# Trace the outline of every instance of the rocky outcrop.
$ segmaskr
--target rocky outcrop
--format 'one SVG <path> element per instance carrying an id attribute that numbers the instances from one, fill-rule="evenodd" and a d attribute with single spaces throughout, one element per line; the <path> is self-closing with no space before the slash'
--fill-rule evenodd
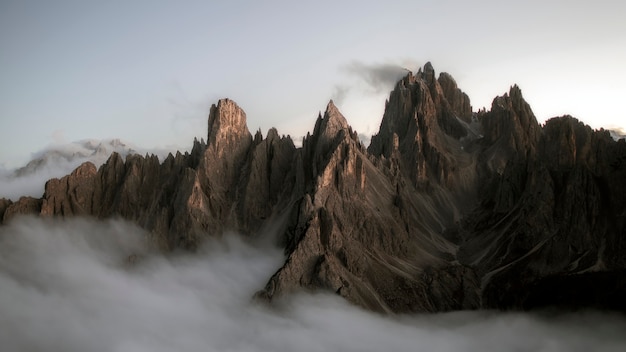
<path id="1" fill-rule="evenodd" d="M 16 216 L 24 215 L 28 215 L 39 214 L 41 210 L 42 204 L 42 200 L 37 198 L 29 197 L 21 197 L 17 202 L 13 202 L 2 199 L 2 207 L 4 207 L 3 215 L 2 219 L 2 223 L 6 223 Z"/>
<path id="2" fill-rule="evenodd" d="M 480 154 L 477 141 L 481 136 L 481 126 L 476 122 L 466 122 L 461 116 L 467 117 L 466 107 L 459 97 L 464 95 L 455 91 L 456 84 L 443 73 L 437 81 L 432 65 L 428 62 L 423 70 L 414 75 L 410 73 L 397 84 L 388 101 L 378 134 L 374 136 L 368 150 L 373 156 L 394 160 L 402 174 L 419 190 L 433 199 L 435 211 L 443 217 L 441 227 L 445 228 L 459 220 L 461 216 L 475 205 L 477 187 L 479 180 L 476 165 Z M 448 100 L 439 81 L 446 83 L 449 96 L 454 99 L 452 104 Z M 452 106 L 458 106 L 461 110 L 455 110 Z"/>
<path id="3" fill-rule="evenodd" d="M 162 249 L 185 248 L 195 248 L 205 235 L 218 235 L 229 229 L 250 233 L 254 233 L 275 214 L 275 206 L 290 196 L 290 189 L 293 185 L 293 177 L 288 178 L 288 174 L 293 174 L 290 167 L 295 151 L 293 143 L 289 137 L 279 137 L 275 129 L 270 130 L 265 140 L 258 134 L 254 140 L 247 129 L 245 113 L 231 100 L 223 99 L 211 108 L 207 143 L 195 140 L 191 153 L 169 155 L 161 164 L 156 156 L 128 155 L 124 161 L 118 153 L 113 153 L 107 162 L 98 170 L 89 162 L 83 164 L 70 174 L 60 179 L 52 179 L 46 183 L 44 197 L 39 200 L 25 199 L 7 206 L 4 218 L 8 219 L 17 213 L 35 213 L 44 216 L 93 216 L 98 218 L 119 217 L 136 222 L 151 232 L 155 243 Z"/>
<path id="4" fill-rule="evenodd" d="M 459 261 L 476 269 L 481 279 L 483 306 L 490 308 L 529 308 L 547 305 L 572 305 L 579 298 L 579 305 L 619 309 L 624 308 L 620 295 L 624 293 L 624 249 L 626 204 L 625 191 L 626 170 L 623 163 L 626 158 L 626 143 L 615 143 L 606 131 L 593 131 L 572 117 L 567 116 L 549 120 L 541 131 L 535 121 L 521 133 L 514 132 L 509 135 L 520 138 L 508 138 L 507 143 L 514 141 L 515 149 L 508 144 L 509 159 L 502 172 L 497 168 L 490 184 L 493 191 L 483 193 L 481 206 L 465 219 L 459 228 L 462 240 L 458 256 Z M 515 132 L 515 126 L 507 126 L 506 130 Z M 514 105 L 508 107 L 510 116 L 515 109 Z M 510 119 L 508 124 L 517 124 L 518 119 Z M 577 289 L 576 296 L 568 292 Z"/>
<path id="5" fill-rule="evenodd" d="M 87 162 L 65 177 L 48 181 L 42 199 L 0 200 L 0 216 L 5 222 L 17 215 L 118 217 L 131 220 L 148 230 L 154 243 L 164 250 L 193 249 L 207 236 L 218 236 L 230 229 L 252 236 L 269 227 L 275 230 L 287 259 L 256 296 L 270 301 L 303 288 L 330 290 L 358 305 L 381 312 L 440 311 L 481 308 L 524 309 L 548 305 L 587 306 L 624 310 L 626 254 L 626 141 L 614 141 L 608 131 L 595 131 L 570 116 L 555 118 L 540 126 L 517 85 L 493 100 L 490 111 L 472 112 L 471 103 L 450 75 L 443 73 L 437 78 L 430 62 L 420 72 L 404 76 L 391 92 L 379 130 L 366 150 L 335 104 L 330 102 L 298 149 L 290 138 L 271 128 L 264 139 L 260 131 L 253 136 L 247 128 L 245 112 L 232 101 L 224 98 L 210 108 L 206 140 L 196 140 L 190 153 L 169 154 L 161 163 L 156 156 L 127 155 L 125 159 L 115 152 L 99 169 Z"/>
<path id="6" fill-rule="evenodd" d="M 438 82 L 441 87 L 444 96 L 449 105 L 452 112 L 456 113 L 459 118 L 463 119 L 467 123 L 472 123 L 473 112 L 469 97 L 459 89 L 455 80 L 450 74 L 443 72 L 438 76 Z"/>
<path id="7" fill-rule="evenodd" d="M 534 157 L 541 132 L 541 129 L 529 105 L 523 98 L 520 88 L 516 85 L 511 87 L 509 93 L 493 99 L 491 110 L 482 116 L 481 122 L 483 134 L 483 145 L 488 146 L 487 156 L 489 169 L 501 172 L 503 167 L 511 158 L 518 157 L 525 159 Z"/>
<path id="8" fill-rule="evenodd" d="M 91 162 L 86 162 L 73 171 L 71 174 L 60 179 L 52 179 L 47 182 L 41 208 L 41 215 L 60 215 L 64 216 L 79 215 L 87 215 L 93 213 L 93 199 L 94 177 L 97 172 L 96 168 Z"/>
<path id="9" fill-rule="evenodd" d="M 2 198 L 0 198 L 0 224 L 4 223 L 3 222 L 4 215 L 9 206 L 12 204 L 12 201 L 8 199 Z"/>
<path id="10" fill-rule="evenodd" d="M 442 220 L 436 213 L 423 208 L 435 201 L 420 194 L 396 172 L 371 158 L 362 146 L 344 118 L 331 101 L 322 117 L 318 118 L 313 135 L 306 137 L 302 150 L 304 164 L 312 167 L 305 169 L 304 179 L 313 181 L 294 207 L 290 218 L 286 241 L 288 256 L 284 266 L 273 276 L 265 289 L 259 295 L 268 299 L 304 287 L 312 289 L 321 287 L 333 291 L 353 302 L 373 310 L 390 312 L 411 311 L 435 311 L 478 307 L 477 282 L 471 269 L 453 264 L 454 246 L 437 234 Z"/>

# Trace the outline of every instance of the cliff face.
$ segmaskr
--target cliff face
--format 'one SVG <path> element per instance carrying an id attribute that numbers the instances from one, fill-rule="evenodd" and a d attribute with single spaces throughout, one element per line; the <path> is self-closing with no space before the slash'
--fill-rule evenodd
<path id="1" fill-rule="evenodd" d="M 228 229 L 253 233 L 274 214 L 274 207 L 289 196 L 290 191 L 288 175 L 295 148 L 289 137 L 279 137 L 274 129 L 270 131 L 266 139 L 258 135 L 253 139 L 247 128 L 245 113 L 232 101 L 226 99 L 211 107 L 209 118 L 208 142 L 195 140 L 191 153 L 170 155 L 160 164 L 156 156 L 129 155 L 125 161 L 115 152 L 98 171 L 92 163 L 84 163 L 71 174 L 60 179 L 52 179 L 46 183 L 44 196 L 39 200 L 24 198 L 15 203 L 0 203 L 0 210 L 5 209 L 4 219 L 8 220 L 15 213 L 39 213 L 44 216 L 94 216 L 99 218 L 120 217 L 136 222 L 151 232 L 157 245 L 164 249 L 185 248 L 194 249 L 203 236 L 218 235 Z"/>
<path id="2" fill-rule="evenodd" d="M 191 153 L 169 155 L 161 164 L 155 156 L 129 156 L 124 160 L 116 153 L 99 169 L 87 162 L 66 177 L 49 180 L 42 199 L 0 200 L 0 218 L 7 222 L 16 215 L 120 217 L 136 222 L 151 232 L 154 243 L 164 250 L 196 247 L 204 236 L 218 236 L 229 229 L 253 236 L 268 225 L 278 229 L 287 260 L 256 296 L 269 300 L 302 288 L 330 290 L 363 307 L 384 312 L 435 311 L 481 308 L 526 308 L 558 304 L 626 309 L 621 299 L 626 291 L 626 142 L 613 140 L 607 131 L 594 131 L 570 116 L 555 118 L 540 126 L 517 85 L 493 101 L 490 111 L 473 112 L 468 98 L 445 72 L 437 76 L 429 63 L 415 75 L 410 73 L 398 82 L 387 103 L 379 132 L 366 150 L 332 101 L 318 118 L 312 134 L 307 135 L 301 148 L 296 148 L 289 137 L 281 137 L 275 129 L 252 136 L 247 127 L 245 112 L 227 98 L 210 108 L 207 141 L 195 141 Z"/>
<path id="3" fill-rule="evenodd" d="M 497 173 L 489 184 L 492 191 L 484 193 L 481 205 L 465 218 L 459 229 L 461 244 L 458 257 L 460 262 L 475 268 L 482 278 L 483 305 L 487 307 L 514 308 L 553 305 L 579 306 L 588 305 L 599 307 L 625 309 L 625 305 L 620 297 L 626 287 L 625 265 L 626 171 L 624 164 L 626 157 L 626 142 L 614 142 L 607 131 L 594 131 L 569 116 L 549 120 L 530 145 L 513 152 L 501 175 Z"/>
<path id="4" fill-rule="evenodd" d="M 419 193 L 401 174 L 396 160 L 382 161 L 370 155 L 360 143 L 337 108 L 330 102 L 323 117 L 318 118 L 314 132 L 304 140 L 301 157 L 296 165 L 303 165 L 304 169 L 297 183 L 306 185 L 303 194 L 298 196 L 290 216 L 285 240 L 288 257 L 284 265 L 272 278 L 264 290 L 258 295 L 269 299 L 301 287 L 328 289 L 362 306 L 379 311 L 435 311 L 478 307 L 477 282 L 472 270 L 452 263 L 455 250 L 454 245 L 439 235 L 442 224 L 446 221 L 434 207 L 442 205 L 434 197 Z"/>

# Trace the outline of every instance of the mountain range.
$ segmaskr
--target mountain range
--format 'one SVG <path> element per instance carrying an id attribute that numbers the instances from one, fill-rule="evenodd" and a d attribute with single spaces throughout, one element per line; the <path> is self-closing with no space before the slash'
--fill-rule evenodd
<path id="1" fill-rule="evenodd" d="M 0 166 L 0 196 L 14 200 L 18 200 L 20 196 L 27 196 L 40 197 L 44 192 L 44 186 L 46 181 L 52 178 L 59 178 L 66 175 L 84 162 L 90 161 L 97 167 L 105 163 L 113 152 L 117 153 L 123 158 L 130 154 L 156 154 L 162 161 L 169 151 L 161 149 L 144 149 L 135 147 L 119 139 L 108 139 L 102 140 L 89 139 L 68 143 L 57 143 L 49 146 L 33 154 L 31 160 L 23 166 L 13 169 L 8 169 Z"/>
<path id="2" fill-rule="evenodd" d="M 494 99 L 490 110 L 473 111 L 470 100 L 447 72 L 437 75 L 429 62 L 415 74 L 408 72 L 395 86 L 388 99 L 379 130 L 367 148 L 332 101 L 318 117 L 312 132 L 303 138 L 301 147 L 275 129 L 250 134 L 245 113 L 233 100 L 223 99 L 209 109 L 207 139 L 195 140 L 191 152 L 170 154 L 161 162 L 157 156 L 113 153 L 99 169 L 91 162 L 84 163 L 67 176 L 48 180 L 42 198 L 0 199 L 0 218 L 4 224 L 20 214 L 37 214 L 43 217 L 89 216 L 101 219 L 115 217 L 133 221 L 150 232 L 150 243 L 165 252 L 197 249 L 204 239 L 233 231 L 253 237 L 268 231 L 277 234 L 276 243 L 284 249 L 286 261 L 276 273 L 268 273 L 267 282 L 254 296 L 266 302 L 299 290 L 329 290 L 366 309 L 383 312 L 434 312 L 467 309 L 526 309 L 557 306 L 572 309 L 591 307 L 626 311 L 626 141 L 605 130 L 594 130 L 569 115 L 553 118 L 540 125 L 516 84 L 507 93 Z"/>

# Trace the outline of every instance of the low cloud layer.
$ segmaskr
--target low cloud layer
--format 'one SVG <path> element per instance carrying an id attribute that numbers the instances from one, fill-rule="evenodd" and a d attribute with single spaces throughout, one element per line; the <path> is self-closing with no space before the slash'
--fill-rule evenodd
<path id="1" fill-rule="evenodd" d="M 70 173 L 77 167 L 88 160 L 98 167 L 104 163 L 114 151 L 124 157 L 130 154 L 156 154 L 162 161 L 167 154 L 167 150 L 146 149 L 138 148 L 117 139 L 110 140 L 86 140 L 62 144 L 57 144 L 44 149 L 33 154 L 32 158 L 25 166 L 15 169 L 0 169 L 0 197 L 16 200 L 23 196 L 41 197 L 44 191 L 45 182 L 52 178 L 60 178 Z"/>
<path id="2" fill-rule="evenodd" d="M 0 342 L 3 351 L 47 350 L 52 351 L 409 351 L 589 351 L 622 351 L 626 346 L 626 318 L 617 315 L 590 312 L 562 315 L 485 312 L 462 312 L 432 315 L 413 315 L 385 317 L 353 307 L 336 296 L 327 294 L 300 294 L 289 297 L 271 306 L 254 303 L 250 298 L 281 264 L 284 258 L 279 250 L 260 243 L 250 243 L 234 235 L 227 235 L 221 240 L 209 241 L 198 253 L 161 256 L 145 247 L 146 233 L 133 225 L 117 221 L 96 222 L 82 219 L 59 221 L 21 218 L 0 229 Z M 128 257 L 137 258 L 130 266 Z"/>

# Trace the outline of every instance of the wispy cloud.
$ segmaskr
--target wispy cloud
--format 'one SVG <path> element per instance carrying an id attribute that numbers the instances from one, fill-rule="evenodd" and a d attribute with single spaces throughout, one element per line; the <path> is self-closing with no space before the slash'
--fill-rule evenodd
<path id="1" fill-rule="evenodd" d="M 335 104 L 339 104 L 343 103 L 343 102 L 350 91 L 350 86 L 346 85 L 341 85 L 337 84 L 339 85 L 335 85 L 332 93 L 331 96 Z"/>
<path id="2" fill-rule="evenodd" d="M 52 145 L 33 154 L 31 160 L 25 165 L 16 169 L 0 168 L 0 198 L 7 198 L 15 200 L 22 196 L 42 197 L 44 190 L 45 182 L 52 178 L 60 178 L 70 173 L 77 167 L 88 160 L 98 167 L 105 163 L 112 153 L 116 152 L 124 157 L 130 154 L 155 154 L 163 161 L 169 150 L 163 149 L 148 149 L 137 147 L 129 143 L 123 142 L 118 139 L 100 140 L 89 139 L 75 142 Z"/>
<path id="3" fill-rule="evenodd" d="M 341 108 L 344 104 L 348 105 L 355 101 L 362 101 L 365 99 L 385 99 L 380 95 L 387 95 L 394 87 L 396 83 L 410 71 L 415 70 L 419 65 L 413 60 L 409 59 L 384 62 L 382 63 L 366 63 L 356 60 L 344 64 L 338 67 L 341 79 L 341 81 L 333 86 L 333 90 L 331 96 L 335 103 Z M 360 138 L 367 146 L 371 137 L 371 133 L 360 134 Z"/>
<path id="4" fill-rule="evenodd" d="M 372 93 L 380 93 L 388 91 L 410 70 L 401 64 L 392 63 L 372 64 L 368 64 L 358 61 L 354 61 L 343 66 L 341 70 L 351 76 L 358 78 L 361 82 L 366 84 Z"/>

